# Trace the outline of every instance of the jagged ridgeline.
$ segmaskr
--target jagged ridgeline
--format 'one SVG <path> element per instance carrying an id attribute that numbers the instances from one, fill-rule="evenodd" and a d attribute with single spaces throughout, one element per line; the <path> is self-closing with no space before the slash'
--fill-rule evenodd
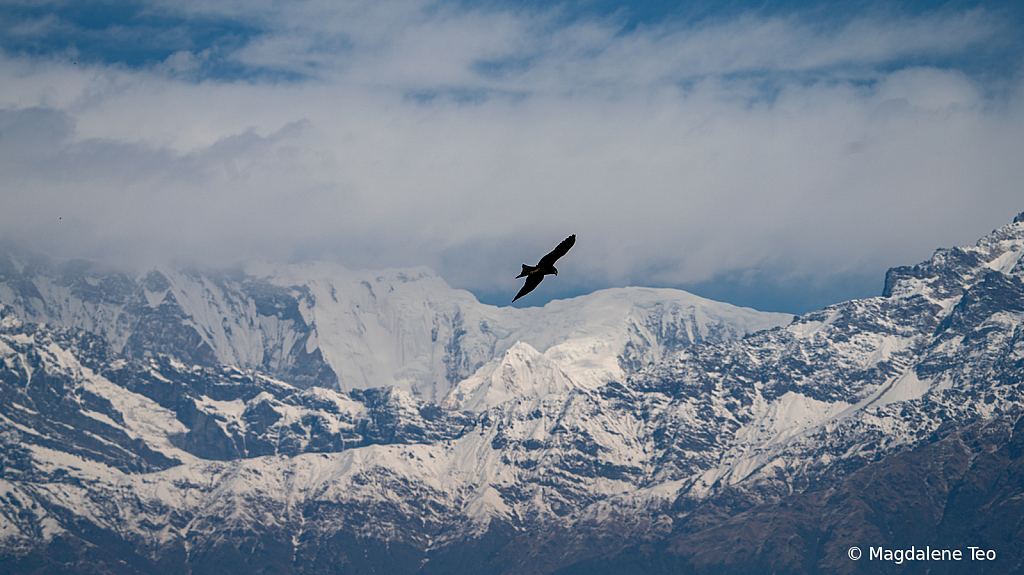
<path id="1" fill-rule="evenodd" d="M 722 341 L 789 321 L 788 315 L 762 313 L 706 300 L 681 291 L 633 289 L 608 291 L 531 310 L 512 310 L 483 305 L 465 290 L 454 290 L 427 268 L 355 272 L 325 263 L 284 266 L 256 265 L 230 271 L 154 269 L 134 276 L 81 260 L 55 262 L 29 254 L 1 254 L 0 259 L 0 301 L 11 306 L 17 316 L 27 322 L 82 329 L 103 337 L 120 357 L 130 361 L 165 356 L 203 367 L 222 365 L 257 371 L 301 388 L 322 387 L 342 390 L 395 387 L 437 403 L 457 384 L 522 340 L 540 350 L 584 338 L 604 348 L 586 352 L 621 372 L 614 364 L 626 345 L 632 352 L 624 362 L 657 362 L 662 352 L 705 341 Z"/>
<path id="2" fill-rule="evenodd" d="M 1024 381 L 1024 222 L 1020 217 L 971 246 L 940 250 L 926 263 L 889 270 L 882 296 L 840 304 L 796 318 L 729 306 L 675 290 L 622 288 L 525 309 L 486 307 L 424 268 L 357 272 L 326 264 L 252 265 L 230 271 L 158 269 L 132 275 L 83 261 L 55 261 L 13 250 L 0 256 L 0 560 L 4 573 L 669 573 L 1020 572 L 1024 555 L 1021 394 Z M 895 561 L 892 551 L 910 549 L 962 550 L 962 561 Z M 970 548 L 985 550 L 985 561 L 969 558 Z"/>

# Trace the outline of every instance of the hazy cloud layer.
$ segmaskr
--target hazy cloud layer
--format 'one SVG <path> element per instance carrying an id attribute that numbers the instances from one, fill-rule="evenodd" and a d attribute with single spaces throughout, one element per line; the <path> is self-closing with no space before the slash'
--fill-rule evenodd
<path id="1" fill-rule="evenodd" d="M 668 19 L 625 27 L 621 17 L 573 14 L 564 6 L 515 10 L 399 0 L 387 2 L 208 2 L 141 5 L 116 18 L 61 16 L 56 3 L 24 8 L 7 19 L 0 68 L 0 225 L 6 234 L 55 255 L 96 257 L 141 266 L 172 260 L 214 265 L 253 257 L 273 260 L 330 259 L 354 267 L 430 265 L 451 283 L 495 300 L 518 289 L 513 276 L 571 232 L 580 235 L 564 273 L 532 301 L 614 285 L 704 286 L 725 293 L 795 290 L 839 293 L 845 278 L 877 276 L 890 266 L 917 263 L 938 247 L 970 242 L 1024 209 L 1024 102 L 1017 20 L 989 7 L 910 14 L 875 11 L 828 25 L 805 14 L 742 13 L 730 18 Z M 125 59 L 108 39 L 137 37 L 140 30 L 166 32 L 145 42 L 151 56 Z"/>

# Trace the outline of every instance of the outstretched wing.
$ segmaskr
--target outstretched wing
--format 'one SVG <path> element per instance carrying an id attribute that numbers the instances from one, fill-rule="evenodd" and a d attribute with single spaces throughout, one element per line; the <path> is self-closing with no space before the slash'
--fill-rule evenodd
<path id="1" fill-rule="evenodd" d="M 560 258 L 565 255 L 574 244 L 577 236 L 574 234 L 564 240 L 553 250 L 542 258 L 538 264 L 538 267 L 544 267 L 551 266 Z"/>
<path id="2" fill-rule="evenodd" d="M 522 288 L 512 301 L 514 302 L 521 297 L 527 294 L 537 287 L 541 282 L 544 276 L 539 273 L 535 273 L 527 276 L 524 286 Z"/>

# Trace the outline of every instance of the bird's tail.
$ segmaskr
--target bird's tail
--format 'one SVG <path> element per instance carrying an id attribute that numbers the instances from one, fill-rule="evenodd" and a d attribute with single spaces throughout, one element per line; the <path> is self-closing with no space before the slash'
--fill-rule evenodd
<path id="1" fill-rule="evenodd" d="M 534 267 L 523 264 L 522 267 L 522 271 L 520 275 L 516 277 L 516 279 L 524 277 L 528 275 L 532 272 L 538 268 Z"/>

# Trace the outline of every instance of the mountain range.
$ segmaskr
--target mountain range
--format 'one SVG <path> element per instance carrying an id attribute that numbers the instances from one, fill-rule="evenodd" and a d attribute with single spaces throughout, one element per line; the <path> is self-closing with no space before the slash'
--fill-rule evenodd
<path id="1" fill-rule="evenodd" d="M 228 270 L 154 268 L 135 275 L 82 260 L 56 261 L 13 248 L 0 257 L 0 560 L 7 573 L 858 573 L 1024 573 L 1024 419 L 1024 214 L 970 246 L 938 250 L 928 262 L 889 270 L 880 297 L 849 301 L 797 317 L 740 308 L 671 289 L 621 288 L 523 309 L 487 306 L 423 268 L 355 272 L 332 264 L 249 264 Z"/>

